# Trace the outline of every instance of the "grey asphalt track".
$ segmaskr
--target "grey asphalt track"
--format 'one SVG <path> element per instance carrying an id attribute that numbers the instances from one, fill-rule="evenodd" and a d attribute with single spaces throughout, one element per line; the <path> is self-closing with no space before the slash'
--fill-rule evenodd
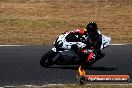
<path id="1" fill-rule="evenodd" d="M 56 66 L 56 65 L 50 68 L 45 68 L 40 66 L 39 61 L 43 54 L 51 48 L 51 46 L 0 46 L 0 86 L 22 85 L 39 85 L 55 83 L 77 83 L 76 79 L 77 67 L 75 66 Z M 93 66 L 88 69 L 87 70 L 87 74 L 127 74 L 132 75 L 132 45 L 122 45 L 118 46 L 110 46 L 102 51 L 105 53 L 105 57 L 96 62 Z"/>

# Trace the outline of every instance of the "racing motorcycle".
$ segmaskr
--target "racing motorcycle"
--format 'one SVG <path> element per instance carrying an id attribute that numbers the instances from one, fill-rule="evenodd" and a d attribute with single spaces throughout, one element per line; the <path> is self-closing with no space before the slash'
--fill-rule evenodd
<path id="1" fill-rule="evenodd" d="M 58 37 L 54 43 L 54 45 L 52 49 L 45 53 L 42 57 L 40 61 L 40 65 L 44 67 L 49 67 L 55 64 L 58 65 L 79 65 L 83 57 L 78 56 L 81 55 L 75 51 L 79 51 L 77 50 L 82 49 L 86 47 L 86 44 L 80 41 L 78 41 L 77 37 L 75 37 L 79 35 L 73 35 L 69 33 L 65 33 L 63 34 L 62 34 Z M 103 35 L 102 36 L 102 43 L 101 47 L 99 51 L 100 51 L 110 45 L 111 39 L 110 37 Z M 89 60 L 87 64 L 89 63 L 89 67 L 90 66 L 95 63 L 97 59 L 94 60 Z M 88 49 L 89 52 L 92 52 L 92 49 Z M 97 58 L 99 57 L 99 54 L 97 54 L 96 57 Z"/>

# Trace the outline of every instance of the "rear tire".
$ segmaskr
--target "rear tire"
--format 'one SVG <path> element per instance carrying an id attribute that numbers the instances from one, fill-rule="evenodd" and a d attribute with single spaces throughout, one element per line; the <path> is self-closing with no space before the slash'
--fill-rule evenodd
<path id="1" fill-rule="evenodd" d="M 56 56 L 56 53 L 53 51 L 51 50 L 49 51 L 43 55 L 40 61 L 40 65 L 43 67 L 46 67 L 47 68 L 53 65 L 55 63 L 51 60 Z"/>

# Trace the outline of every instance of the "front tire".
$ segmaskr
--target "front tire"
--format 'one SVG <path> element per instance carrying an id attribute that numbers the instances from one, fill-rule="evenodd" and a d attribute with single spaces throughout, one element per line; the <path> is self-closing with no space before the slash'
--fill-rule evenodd
<path id="1" fill-rule="evenodd" d="M 46 67 L 47 68 L 53 65 L 55 63 L 51 60 L 56 56 L 56 53 L 53 51 L 51 50 L 49 51 L 43 55 L 40 61 L 40 65 L 43 67 Z"/>

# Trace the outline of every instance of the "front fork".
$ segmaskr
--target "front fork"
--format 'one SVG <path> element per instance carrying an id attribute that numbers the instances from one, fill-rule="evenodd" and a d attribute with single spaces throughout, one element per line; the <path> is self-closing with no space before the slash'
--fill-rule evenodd
<path id="1" fill-rule="evenodd" d="M 60 57 L 61 57 L 61 53 L 57 51 L 58 50 L 54 47 L 53 46 L 52 51 L 57 53 L 57 54 L 52 60 L 55 64 Z"/>

